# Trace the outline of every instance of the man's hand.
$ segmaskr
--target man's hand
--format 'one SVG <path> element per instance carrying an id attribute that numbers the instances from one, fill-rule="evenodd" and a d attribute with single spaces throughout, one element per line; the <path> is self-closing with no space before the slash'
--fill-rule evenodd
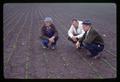
<path id="1" fill-rule="evenodd" d="M 80 47 L 80 43 L 81 42 L 77 41 L 76 46 L 76 48 L 79 48 Z"/>
<path id="2" fill-rule="evenodd" d="M 49 40 L 52 44 L 54 41 L 55 37 L 54 36 L 50 38 L 49 39 Z"/>
<path id="3" fill-rule="evenodd" d="M 73 41 L 77 41 L 76 37 L 74 35 L 72 38 Z"/>

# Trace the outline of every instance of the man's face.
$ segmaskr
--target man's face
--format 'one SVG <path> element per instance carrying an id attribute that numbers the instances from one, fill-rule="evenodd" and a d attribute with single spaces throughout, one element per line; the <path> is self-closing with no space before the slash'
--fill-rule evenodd
<path id="1" fill-rule="evenodd" d="M 77 21 L 73 21 L 72 24 L 74 27 L 78 27 L 78 23 L 79 24 Z"/>
<path id="2" fill-rule="evenodd" d="M 83 29 L 84 31 L 88 31 L 90 27 L 90 25 L 87 25 L 83 24 Z"/>
<path id="3" fill-rule="evenodd" d="M 51 22 L 49 21 L 45 21 L 45 26 L 50 26 L 51 24 Z"/>

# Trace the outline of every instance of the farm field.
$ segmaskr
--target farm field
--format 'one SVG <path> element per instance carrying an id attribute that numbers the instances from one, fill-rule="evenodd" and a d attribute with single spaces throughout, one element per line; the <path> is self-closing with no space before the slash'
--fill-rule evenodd
<path id="1" fill-rule="evenodd" d="M 108 78 L 116 78 L 117 64 L 116 59 L 117 61 L 116 44 L 116 4 L 106 3 L 53 3 L 5 3 L 3 9 L 3 27 L 4 39 L 3 37 L 4 43 L 4 52 L 3 56 L 4 62 L 4 78 L 28 79 L 82 79 L 96 79 L 103 78 L 101 79 Z M 71 21 L 74 16 L 80 20 L 88 19 L 86 18 L 92 19 L 93 25 L 97 31 L 101 34 L 103 38 L 105 43 L 105 47 L 103 52 L 101 53 L 103 54 L 101 58 L 96 60 L 91 59 L 86 56 L 86 54 L 87 50 L 83 49 L 79 50 L 75 49 L 73 44 L 67 40 L 67 32 L 70 27 Z M 57 30 L 58 30 L 59 35 L 59 39 L 57 43 L 57 50 L 43 49 L 40 43 L 40 37 L 39 39 L 41 27 L 43 23 L 44 18 L 46 17 L 48 16 L 52 17 L 53 20 Z"/>

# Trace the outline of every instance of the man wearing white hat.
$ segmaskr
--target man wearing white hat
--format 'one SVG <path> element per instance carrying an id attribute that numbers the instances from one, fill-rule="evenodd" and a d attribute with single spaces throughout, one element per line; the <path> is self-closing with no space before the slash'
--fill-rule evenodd
<path id="1" fill-rule="evenodd" d="M 58 39 L 58 31 L 56 29 L 54 23 L 53 25 L 53 21 L 51 17 L 46 17 L 44 21 L 44 24 L 42 28 L 41 29 L 41 36 L 40 37 L 42 41 L 42 44 L 43 48 L 48 48 L 48 47 L 52 49 L 55 49 L 56 47 L 56 43 Z"/>

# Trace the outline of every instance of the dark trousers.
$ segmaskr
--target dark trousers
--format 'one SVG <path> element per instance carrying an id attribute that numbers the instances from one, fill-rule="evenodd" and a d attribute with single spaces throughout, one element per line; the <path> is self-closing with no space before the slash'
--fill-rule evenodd
<path id="1" fill-rule="evenodd" d="M 72 43 L 76 43 L 79 39 L 77 37 L 77 41 L 73 41 L 72 38 L 68 37 L 68 40 L 72 42 Z"/>
<path id="2" fill-rule="evenodd" d="M 49 40 L 47 39 L 42 39 L 42 44 L 47 47 L 48 47 Z M 55 46 L 58 39 L 58 37 L 55 37 L 54 41 L 51 45 L 51 46 Z"/>
<path id="3" fill-rule="evenodd" d="M 54 35 L 54 33 L 52 29 L 47 29 L 46 32 L 46 36 L 50 38 Z M 49 40 L 47 39 L 42 39 L 42 44 L 47 47 L 48 47 Z M 57 39 L 58 41 L 58 37 L 59 36 L 55 37 L 54 41 L 51 45 L 51 46 L 56 45 Z"/>
<path id="4" fill-rule="evenodd" d="M 96 56 L 97 55 L 102 51 L 103 51 L 104 47 L 105 46 L 98 43 L 91 43 L 89 44 L 84 44 L 86 45 L 81 44 L 81 46 L 89 50 L 92 56 Z"/>

